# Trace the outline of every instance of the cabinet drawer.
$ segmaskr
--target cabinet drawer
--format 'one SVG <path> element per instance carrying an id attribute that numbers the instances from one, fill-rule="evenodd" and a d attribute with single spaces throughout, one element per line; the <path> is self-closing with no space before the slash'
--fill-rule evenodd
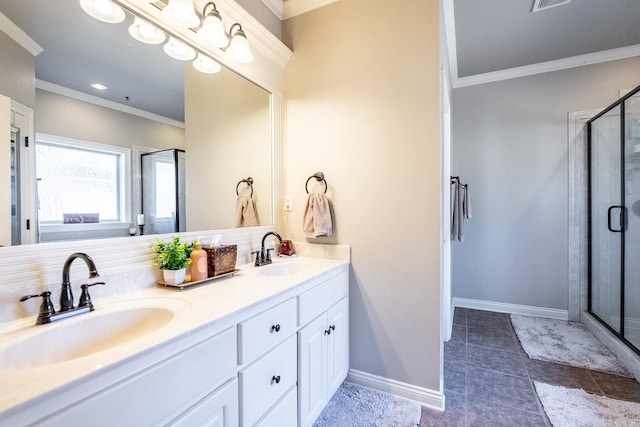
<path id="1" fill-rule="evenodd" d="M 261 427 L 297 427 L 297 388 L 293 387 L 284 397 L 257 425 Z"/>
<path id="2" fill-rule="evenodd" d="M 240 372 L 241 422 L 243 426 L 252 426 L 289 390 L 297 383 L 297 340 L 295 334 L 247 368 Z"/>
<path id="3" fill-rule="evenodd" d="M 304 325 L 316 317 L 321 313 L 325 311 L 331 306 L 343 298 L 348 295 L 348 272 L 343 272 L 338 275 L 314 287 L 308 291 L 298 296 L 299 308 L 299 326 Z"/>
<path id="4" fill-rule="evenodd" d="M 239 363 L 244 364 L 249 362 L 255 357 L 280 342 L 296 330 L 296 300 L 292 298 L 267 310 L 238 325 L 239 343 Z"/>

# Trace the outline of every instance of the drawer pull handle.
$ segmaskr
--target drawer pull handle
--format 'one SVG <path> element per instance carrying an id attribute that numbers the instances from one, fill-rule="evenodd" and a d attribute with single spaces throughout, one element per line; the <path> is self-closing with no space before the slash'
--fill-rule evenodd
<path id="1" fill-rule="evenodd" d="M 272 333 L 273 331 L 278 332 L 280 331 L 281 327 L 279 324 L 275 324 L 277 325 L 272 325 L 271 329 Z"/>
<path id="2" fill-rule="evenodd" d="M 331 325 L 330 328 L 332 331 L 335 331 L 335 325 Z"/>
<path id="3" fill-rule="evenodd" d="M 324 331 L 325 336 L 326 335 L 330 335 L 331 334 L 331 330 L 330 328 Z"/>
<path id="4" fill-rule="evenodd" d="M 272 378 L 272 382 L 276 382 L 274 383 L 279 384 L 281 380 L 281 377 L 279 376 L 273 376 Z"/>

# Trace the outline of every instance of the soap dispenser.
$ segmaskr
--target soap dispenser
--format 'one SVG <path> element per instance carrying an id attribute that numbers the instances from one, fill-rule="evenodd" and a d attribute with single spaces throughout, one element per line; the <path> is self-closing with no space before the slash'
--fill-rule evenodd
<path id="1" fill-rule="evenodd" d="M 202 245 L 199 238 L 196 241 L 195 247 L 190 256 L 191 262 L 191 281 L 193 282 L 203 280 L 208 278 L 207 252 L 202 249 Z"/>

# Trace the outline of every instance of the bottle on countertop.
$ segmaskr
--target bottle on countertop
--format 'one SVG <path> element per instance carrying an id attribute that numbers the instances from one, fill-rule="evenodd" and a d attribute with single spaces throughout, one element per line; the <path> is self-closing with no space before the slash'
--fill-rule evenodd
<path id="1" fill-rule="evenodd" d="M 207 279 L 208 277 L 207 253 L 203 248 L 198 238 L 195 247 L 190 256 L 191 260 L 191 282 Z"/>

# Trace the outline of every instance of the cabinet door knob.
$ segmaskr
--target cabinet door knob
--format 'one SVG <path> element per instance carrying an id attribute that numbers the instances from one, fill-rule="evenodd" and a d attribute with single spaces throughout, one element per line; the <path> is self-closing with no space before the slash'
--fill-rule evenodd
<path id="1" fill-rule="evenodd" d="M 272 378 L 272 382 L 274 382 L 278 385 L 281 380 L 281 377 L 279 376 L 273 376 Z"/>
<path id="2" fill-rule="evenodd" d="M 274 325 L 272 325 L 271 330 L 272 332 L 276 331 L 274 332 L 279 332 L 281 328 L 282 327 L 278 324 Z"/>

